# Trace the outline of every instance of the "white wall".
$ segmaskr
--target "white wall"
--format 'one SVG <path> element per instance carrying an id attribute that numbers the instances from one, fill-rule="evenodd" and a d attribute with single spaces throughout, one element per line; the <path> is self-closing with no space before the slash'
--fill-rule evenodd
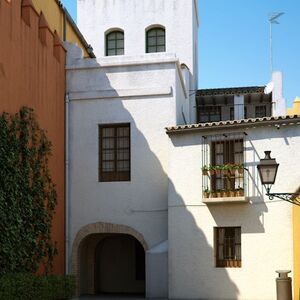
<path id="1" fill-rule="evenodd" d="M 272 91 L 273 111 L 273 115 L 276 116 L 282 116 L 286 115 L 286 101 L 283 95 L 283 76 L 282 72 L 278 71 L 276 71 L 272 73 L 272 81 L 274 85 L 273 91 Z"/>
<path id="2" fill-rule="evenodd" d="M 168 221 L 169 247 L 169 298 L 178 299 L 217 299 L 270 300 L 276 298 L 275 277 L 275 270 L 282 269 L 293 269 L 292 210 L 292 205 L 282 201 L 270 200 L 264 196 L 265 192 L 262 188 L 258 176 L 256 166 L 260 158 L 264 157 L 264 150 L 272 150 L 271 154 L 280 165 L 275 186 L 273 192 L 292 192 L 297 189 L 300 178 L 298 168 L 293 159 L 299 151 L 300 137 L 296 126 L 283 127 L 279 130 L 274 127 L 247 129 L 246 148 L 246 166 L 249 170 L 249 187 L 250 203 L 236 204 L 222 204 L 206 205 L 202 203 L 202 177 L 201 170 L 202 150 L 201 143 L 203 134 L 216 134 L 217 132 L 202 132 L 171 135 L 171 144 L 169 180 L 169 217 Z M 241 226 L 242 234 L 242 268 L 215 268 L 213 228 L 216 226 Z M 287 178 L 287 174 L 293 175 Z"/>
<path id="3" fill-rule="evenodd" d="M 198 16 L 197 1 L 193 0 L 105 0 L 98 1 L 84 0 L 77 0 L 78 8 L 78 25 L 83 34 L 92 45 L 97 56 L 100 57 L 105 56 L 105 34 L 109 29 L 118 28 L 124 30 L 125 36 L 125 55 L 138 55 L 145 54 L 145 30 L 152 25 L 163 25 L 166 29 L 166 52 L 175 53 L 181 62 L 187 64 L 193 75 L 195 67 L 195 54 L 197 42 Z"/>
<path id="4" fill-rule="evenodd" d="M 199 24 L 198 1 L 194 0 L 103 0 L 99 1 L 83 0 L 77 0 L 78 25 L 83 34 L 92 46 L 97 57 L 101 57 L 105 56 L 105 35 L 108 30 L 113 29 L 122 29 L 125 34 L 125 56 L 133 56 L 144 55 L 146 51 L 146 31 L 150 26 L 157 25 L 161 25 L 165 27 L 166 33 L 166 53 L 174 53 L 181 63 L 185 64 L 189 69 L 191 78 L 187 87 L 188 94 L 192 94 L 189 98 L 190 103 L 187 117 L 192 123 L 196 123 L 195 94 L 190 92 L 197 89 L 198 67 L 198 28 Z"/>
<path id="5" fill-rule="evenodd" d="M 176 123 L 177 107 L 177 101 L 182 102 L 178 97 L 184 96 L 184 87 L 177 58 L 173 55 L 161 55 L 157 54 L 131 57 L 112 57 L 95 60 L 85 59 L 80 59 L 80 54 L 74 45 L 66 43 L 66 47 L 70 50 L 68 59 L 67 72 L 67 91 L 69 95 L 69 196 L 70 226 L 69 230 L 70 248 L 78 231 L 85 225 L 98 222 L 105 222 L 130 226 L 142 234 L 149 248 L 167 240 L 168 156 L 169 141 L 164 128 L 169 125 Z M 130 123 L 131 131 L 131 180 L 127 182 L 98 182 L 99 149 L 98 144 L 98 124 Z M 165 282 L 164 275 L 154 268 L 150 269 Z M 156 292 L 151 290 L 151 282 L 146 282 L 150 287 L 145 288 L 150 294 Z M 168 255 L 164 255 L 165 261 Z"/>

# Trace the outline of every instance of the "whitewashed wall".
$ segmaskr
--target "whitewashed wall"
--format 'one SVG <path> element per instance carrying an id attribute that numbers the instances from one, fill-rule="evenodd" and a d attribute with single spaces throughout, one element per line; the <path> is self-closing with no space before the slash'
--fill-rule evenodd
<path id="1" fill-rule="evenodd" d="M 275 270 L 282 269 L 293 269 L 292 209 L 292 205 L 282 201 L 270 200 L 264 196 L 265 192 L 262 188 L 258 176 L 256 166 L 260 158 L 264 157 L 264 150 L 272 150 L 271 154 L 280 165 L 275 186 L 273 192 L 294 192 L 298 187 L 300 176 L 295 159 L 300 149 L 300 143 L 299 130 L 297 126 L 282 126 L 280 130 L 274 127 L 247 128 L 246 157 L 247 163 L 245 167 L 249 168 L 250 203 L 238 204 L 216 204 L 205 205 L 202 201 L 201 146 L 202 134 L 215 134 L 224 132 L 199 132 L 170 135 L 171 142 L 169 178 L 169 198 L 168 202 L 169 216 L 168 222 L 169 246 L 169 298 L 178 299 L 215 299 L 272 300 L 276 298 L 275 277 Z M 241 226 L 242 234 L 242 268 L 215 268 L 213 228 L 216 226 Z"/>
<path id="2" fill-rule="evenodd" d="M 78 231 L 85 225 L 98 222 L 105 222 L 130 226 L 143 235 L 149 249 L 167 240 L 168 157 L 169 141 L 164 128 L 169 125 L 176 123 L 177 107 L 177 101 L 182 102 L 178 97 L 183 96 L 186 92 L 181 78 L 178 60 L 174 55 L 158 54 L 130 57 L 110 57 L 96 60 L 80 59 L 81 54 L 76 46 L 66 43 L 69 53 L 67 69 L 67 90 L 69 98 L 69 202 L 69 244 L 70 248 Z M 131 129 L 131 180 L 127 182 L 98 182 L 99 151 L 98 144 L 98 124 L 130 123 Z M 164 275 L 158 268 L 152 267 L 152 278 Z M 146 282 L 146 289 L 148 293 L 155 293 L 150 287 L 155 285 L 150 282 Z M 166 282 L 163 276 L 162 281 Z"/>
<path id="3" fill-rule="evenodd" d="M 150 26 L 161 25 L 165 27 L 166 33 L 166 53 L 174 53 L 181 63 L 186 64 L 189 69 L 191 78 L 190 85 L 187 89 L 192 91 L 197 88 L 198 68 L 198 28 L 199 24 L 198 1 L 194 0 L 100 0 L 77 0 L 78 26 L 85 37 L 93 47 L 97 57 L 101 57 L 105 56 L 105 34 L 112 29 L 123 29 L 125 36 L 125 56 L 135 56 L 144 55 L 146 51 L 146 31 Z M 189 98 L 191 103 L 188 118 L 191 116 L 191 123 L 196 122 L 195 101 L 194 92 Z"/>

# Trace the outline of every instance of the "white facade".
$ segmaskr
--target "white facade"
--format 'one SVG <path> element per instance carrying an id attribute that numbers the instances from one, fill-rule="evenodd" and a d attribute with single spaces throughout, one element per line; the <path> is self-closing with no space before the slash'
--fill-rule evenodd
<path id="1" fill-rule="evenodd" d="M 168 158 L 168 138 L 164 129 L 166 124 L 183 123 L 182 105 L 188 102 L 188 93 L 177 57 L 171 54 L 161 54 L 143 55 L 132 57 L 120 56 L 90 60 L 80 58 L 80 49 L 74 45 L 66 44 L 69 55 L 67 69 L 67 75 L 69 103 L 69 210 L 69 264 L 71 265 L 71 249 L 77 234 L 81 228 L 89 224 L 101 222 L 125 225 L 137 230 L 144 238 L 148 246 L 148 250 L 146 262 L 161 260 L 165 263 L 158 263 L 151 269 L 146 266 L 146 270 L 152 270 L 152 274 L 147 274 L 146 289 L 147 295 L 154 297 L 167 297 L 167 291 L 167 259 L 166 250 L 159 252 L 150 250 L 167 240 Z M 131 179 L 127 182 L 98 182 L 99 162 L 98 125 L 113 123 L 130 123 L 131 145 Z M 157 295 L 157 279 L 159 284 L 165 283 L 159 290 Z"/>
<path id="2" fill-rule="evenodd" d="M 260 127 L 241 129 L 237 132 L 246 132 L 244 150 L 245 166 L 248 170 L 246 176 L 248 183 L 246 195 L 249 202 L 243 203 L 225 203 L 204 204 L 202 197 L 202 177 L 201 173 L 202 155 L 202 136 L 224 134 L 224 129 L 202 130 L 177 134 L 170 134 L 171 144 L 169 179 L 168 219 L 169 247 L 169 297 L 176 299 L 235 299 L 252 300 L 257 299 L 270 300 L 276 298 L 275 279 L 275 270 L 286 269 L 293 270 L 292 205 L 283 201 L 271 200 L 264 196 L 265 192 L 261 185 L 256 166 L 264 155 L 264 150 L 272 150 L 271 154 L 280 165 L 275 185 L 272 192 L 295 191 L 298 187 L 300 177 L 297 164 L 291 158 L 297 155 L 300 139 L 298 126 L 286 126 L 279 128 L 274 126 Z M 214 227 L 228 227 L 241 226 L 242 268 L 217 268 L 215 255 L 216 249 L 214 238 Z M 233 126 L 231 130 L 226 130 L 227 135 L 236 131 Z M 286 174 L 294 174 L 290 178 L 286 178 Z"/>
<path id="3" fill-rule="evenodd" d="M 80 284 L 82 293 L 94 292 L 89 283 L 97 270 L 88 254 L 96 252 L 87 245 L 83 252 L 82 266 L 76 266 L 79 259 L 77 251 L 82 245 L 77 243 L 78 237 L 86 237 L 94 234 L 86 229 L 89 225 L 97 231 L 100 227 L 99 223 L 126 226 L 138 234 L 146 251 L 146 296 L 150 298 L 159 297 L 174 299 L 217 299 L 270 300 L 275 298 L 275 269 L 292 269 L 292 205 L 279 201 L 269 201 L 265 196 L 259 180 L 256 167 L 265 150 L 272 150 L 272 154 L 280 164 L 276 187 L 280 191 L 292 191 L 298 188 L 299 176 L 295 175 L 287 180 L 284 176 L 288 171 L 297 174 L 297 166 L 292 159 L 299 152 L 300 138 L 296 125 L 276 127 L 273 123 L 263 127 L 260 123 L 239 129 L 237 124 L 229 128 L 216 126 L 209 129 L 166 133 L 165 128 L 169 126 L 195 123 L 196 113 L 194 91 L 197 87 L 197 35 L 198 21 L 197 0 L 78 0 L 78 21 L 80 29 L 93 46 L 98 59 L 83 59 L 80 47 L 66 43 L 68 51 L 67 70 L 67 91 L 69 101 L 67 105 L 68 133 L 68 245 L 67 253 L 69 270 L 79 275 L 84 270 L 87 274 Z M 204 203 L 202 197 L 203 188 L 201 170 L 203 155 L 202 135 L 228 134 L 233 132 L 243 133 L 245 166 L 247 170 L 247 196 L 244 203 Z M 123 182 L 99 182 L 99 125 L 130 123 L 130 180 Z M 214 227 L 240 226 L 242 233 L 242 268 L 215 268 L 215 253 Z M 166 53 L 145 54 L 145 34 L 147 29 L 157 25 L 163 26 L 166 31 Z M 125 55 L 105 57 L 105 34 L 114 29 L 123 29 L 125 37 Z M 242 107 L 235 118 L 242 118 L 244 100 L 242 96 L 234 100 Z M 101 237 L 93 243 L 106 239 L 105 233 Z M 121 240 L 109 243 L 121 245 Z M 127 256 L 134 262 L 131 251 Z M 106 286 L 113 285 L 108 279 Z M 123 243 L 133 244 L 128 240 Z"/>
<path id="4" fill-rule="evenodd" d="M 78 26 L 83 34 L 93 46 L 96 56 L 100 58 L 105 56 L 105 37 L 107 33 L 118 28 L 123 31 L 125 44 L 124 46 L 125 56 L 136 56 L 145 55 L 146 51 L 146 32 L 150 27 L 161 26 L 165 28 L 166 36 L 166 53 L 172 53 L 178 58 L 181 64 L 185 64 L 188 68 L 190 75 L 189 85 L 188 90 L 194 91 L 197 87 L 198 43 L 197 38 L 199 22 L 198 5 L 198 0 L 130 0 L 103 0 L 99 1 L 83 0 L 77 0 L 78 8 Z M 191 97 L 190 113 L 186 116 L 187 122 L 193 123 L 196 119 L 194 97 Z"/>

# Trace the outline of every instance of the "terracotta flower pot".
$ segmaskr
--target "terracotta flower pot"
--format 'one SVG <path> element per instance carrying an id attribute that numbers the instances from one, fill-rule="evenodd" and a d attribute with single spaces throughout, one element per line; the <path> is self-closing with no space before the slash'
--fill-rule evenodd
<path id="1" fill-rule="evenodd" d="M 203 197 L 205 198 L 209 198 L 210 193 L 208 192 L 203 192 Z"/>

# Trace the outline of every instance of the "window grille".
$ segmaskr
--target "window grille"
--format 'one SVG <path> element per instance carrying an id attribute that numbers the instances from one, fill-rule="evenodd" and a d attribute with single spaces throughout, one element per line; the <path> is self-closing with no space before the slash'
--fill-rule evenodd
<path id="1" fill-rule="evenodd" d="M 245 141 L 247 136 L 246 133 L 233 133 L 228 134 L 209 136 L 203 136 L 202 147 L 202 178 L 203 198 L 221 198 L 244 197 L 248 194 L 247 187 L 248 174 L 247 169 L 245 166 Z"/>
<path id="2" fill-rule="evenodd" d="M 266 117 L 267 113 L 266 115 L 266 106 L 264 105 L 259 105 L 261 106 L 256 106 L 255 109 L 255 117 L 258 118 Z"/>
<path id="3" fill-rule="evenodd" d="M 99 181 L 130 181 L 130 124 L 110 124 L 108 125 L 99 125 Z"/>
<path id="4" fill-rule="evenodd" d="M 215 242 L 216 262 L 216 267 L 241 267 L 241 227 L 214 227 L 215 238 Z"/>
<path id="5" fill-rule="evenodd" d="M 216 122 L 221 121 L 221 106 L 202 106 L 202 107 L 198 109 L 198 121 L 199 123 Z"/>

